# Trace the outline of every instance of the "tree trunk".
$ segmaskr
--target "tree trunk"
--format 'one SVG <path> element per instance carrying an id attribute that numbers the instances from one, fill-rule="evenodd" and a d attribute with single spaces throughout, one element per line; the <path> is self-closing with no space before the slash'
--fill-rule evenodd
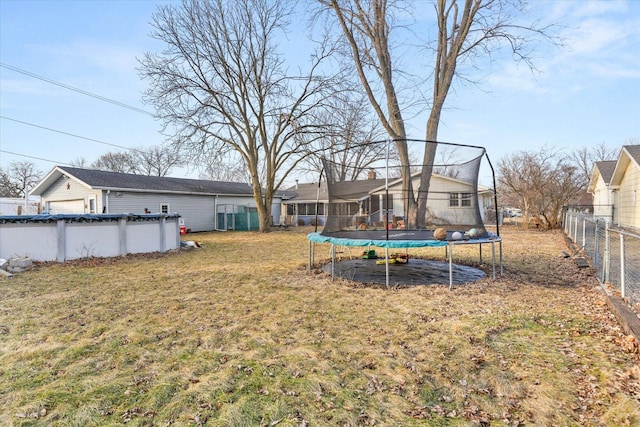
<path id="1" fill-rule="evenodd" d="M 263 233 L 270 232 L 272 223 L 271 212 L 273 196 L 263 195 L 261 189 L 260 185 L 253 185 L 253 192 L 254 200 L 256 200 L 257 212 L 258 210 L 259 227 L 259 231 Z M 268 194 L 272 194 L 268 191 L 264 191 Z M 258 200 L 261 202 L 257 202 Z"/>

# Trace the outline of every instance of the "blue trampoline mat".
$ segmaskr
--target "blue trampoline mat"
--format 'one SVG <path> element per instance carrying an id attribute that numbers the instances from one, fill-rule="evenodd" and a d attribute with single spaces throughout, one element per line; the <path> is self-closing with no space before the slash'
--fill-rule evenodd
<path id="1" fill-rule="evenodd" d="M 447 240 L 435 240 L 433 237 L 433 231 L 425 230 L 389 230 L 387 236 L 387 231 L 383 230 L 358 230 L 356 231 L 342 231 L 325 235 L 321 233 L 310 233 L 307 237 L 310 241 L 318 243 L 328 243 L 341 246 L 372 246 L 386 248 L 404 248 L 427 247 L 435 247 L 444 246 L 450 243 L 457 244 L 479 244 L 490 243 L 500 238 L 490 233 L 485 237 L 473 239 L 466 238 L 461 240 L 453 240 L 451 236 L 453 232 L 449 231 Z"/>

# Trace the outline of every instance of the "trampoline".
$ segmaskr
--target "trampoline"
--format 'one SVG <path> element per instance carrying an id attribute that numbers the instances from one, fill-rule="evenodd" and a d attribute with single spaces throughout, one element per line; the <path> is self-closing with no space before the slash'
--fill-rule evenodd
<path id="1" fill-rule="evenodd" d="M 389 254 L 403 248 L 407 253 L 402 263 L 411 264 L 418 259 L 407 256 L 410 248 L 445 247 L 448 260 L 448 281 L 450 290 L 454 283 L 461 283 L 454 276 L 460 269 L 453 262 L 455 248 L 461 245 L 478 245 L 481 265 L 483 261 L 482 246 L 490 245 L 492 273 L 494 280 L 498 270 L 502 275 L 502 239 L 499 234 L 496 211 L 495 173 L 484 147 L 419 140 L 389 140 L 376 142 L 387 146 L 385 158 L 370 162 L 359 178 L 358 173 L 349 170 L 350 166 L 323 159 L 323 170 L 318 184 L 320 189 L 323 174 L 327 185 L 328 201 L 316 201 L 316 230 L 308 235 L 309 245 L 309 270 L 314 263 L 316 242 L 331 244 L 331 277 L 336 275 L 336 246 L 376 248 L 384 248 L 384 256 L 379 262 L 359 263 L 356 268 L 361 270 L 368 265 L 377 270 L 384 264 L 386 286 L 389 287 L 392 280 L 389 265 L 396 260 Z M 420 165 L 397 166 L 392 160 L 394 149 L 401 144 L 418 146 L 435 154 L 430 158 L 443 160 L 439 162 L 427 162 L 428 158 Z M 493 188 L 477 184 L 481 162 L 485 157 L 491 170 Z M 495 221 L 496 232 L 487 231 L 484 220 Z M 394 274 L 402 274 L 400 270 L 407 265 L 394 266 Z M 426 276 L 413 274 L 412 284 Z M 381 185 L 379 175 L 385 177 Z M 434 268 L 426 263 L 423 268 Z M 318 231 L 319 224 L 323 225 L 322 231 Z"/>

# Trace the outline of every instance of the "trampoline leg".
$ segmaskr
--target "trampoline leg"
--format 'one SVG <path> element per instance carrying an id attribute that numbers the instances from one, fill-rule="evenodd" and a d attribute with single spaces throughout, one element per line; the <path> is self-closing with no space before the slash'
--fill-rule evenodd
<path id="1" fill-rule="evenodd" d="M 482 248 L 482 243 L 480 243 L 479 246 L 479 261 L 481 265 L 483 263 Z"/>
<path id="2" fill-rule="evenodd" d="M 499 257 L 500 265 L 500 274 L 503 275 L 503 263 L 502 246 L 502 240 L 500 240 L 499 245 L 499 249 L 500 253 Z"/>
<path id="3" fill-rule="evenodd" d="M 389 286 L 389 250 L 387 246 L 385 249 L 385 257 L 386 263 L 385 261 L 386 277 L 386 287 L 388 290 Z"/>
<path id="4" fill-rule="evenodd" d="M 335 246 L 332 242 L 331 247 L 331 275 L 332 281 L 334 280 L 335 268 L 335 258 L 336 254 L 335 250 Z"/>
<path id="5" fill-rule="evenodd" d="M 495 247 L 495 242 L 492 242 L 492 258 L 493 276 L 493 280 L 496 280 L 496 266 Z"/>
<path id="6" fill-rule="evenodd" d="M 307 271 L 311 272 L 311 267 L 313 267 L 313 263 L 315 260 L 316 243 L 309 240 L 309 265 L 307 269 Z"/>
<path id="7" fill-rule="evenodd" d="M 453 247 L 451 243 L 449 243 L 448 247 L 449 267 L 449 290 L 451 290 L 453 285 L 452 276 L 453 272 L 452 267 L 452 257 Z"/>

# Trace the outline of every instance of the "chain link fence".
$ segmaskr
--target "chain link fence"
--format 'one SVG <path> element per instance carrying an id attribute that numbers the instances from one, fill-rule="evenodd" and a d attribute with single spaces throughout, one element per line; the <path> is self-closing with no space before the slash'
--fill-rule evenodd
<path id="1" fill-rule="evenodd" d="M 595 217 L 591 215 L 568 210 L 564 215 L 564 230 L 567 236 L 572 239 L 576 246 L 583 249 L 585 254 L 591 259 L 591 263 L 597 272 L 598 280 L 613 290 L 619 292 L 620 296 L 626 299 L 633 308 L 640 309 L 640 234 L 619 227 L 607 219 Z"/>

